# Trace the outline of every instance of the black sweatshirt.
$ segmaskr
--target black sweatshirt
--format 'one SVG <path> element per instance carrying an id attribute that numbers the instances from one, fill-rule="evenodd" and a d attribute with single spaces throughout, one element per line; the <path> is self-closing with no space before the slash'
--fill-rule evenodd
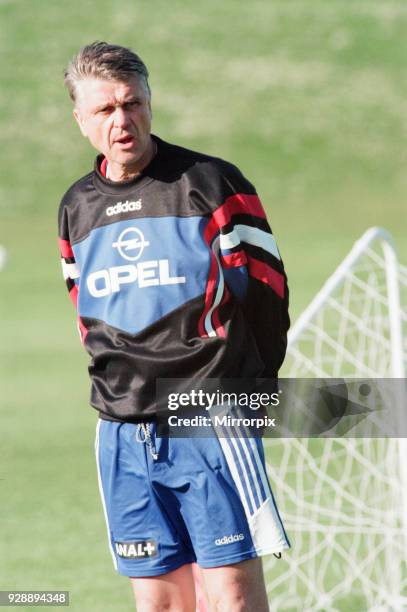
<path id="1" fill-rule="evenodd" d="M 91 402 L 103 418 L 129 422 L 154 418 L 157 412 L 156 378 L 184 379 L 276 377 L 285 355 L 288 326 L 288 290 L 282 261 L 261 204 L 254 188 L 231 163 L 167 143 L 153 135 L 158 147 L 157 155 L 137 178 L 115 183 L 104 177 L 104 156 L 97 156 L 94 170 L 74 184 L 63 197 L 59 211 L 59 236 L 64 275 L 71 298 L 77 308 L 79 328 L 84 345 L 91 357 L 89 369 L 92 383 Z"/>

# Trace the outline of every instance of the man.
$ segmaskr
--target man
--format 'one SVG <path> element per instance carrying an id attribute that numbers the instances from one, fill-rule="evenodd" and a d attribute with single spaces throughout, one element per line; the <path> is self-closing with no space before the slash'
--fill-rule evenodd
<path id="1" fill-rule="evenodd" d="M 59 213 L 59 232 L 64 274 L 70 295 L 77 308 L 80 334 L 91 359 L 91 403 L 99 412 L 96 451 L 100 488 L 115 569 L 131 579 L 138 611 L 195 611 L 195 594 L 192 565 L 199 563 L 211 609 L 231 612 L 268 609 L 260 556 L 280 553 L 289 546 L 265 472 L 263 448 L 259 439 L 230 440 L 161 438 L 156 435 L 157 406 L 154 386 L 158 378 L 202 380 L 207 378 L 276 377 L 285 354 L 288 324 L 286 279 L 281 259 L 256 191 L 235 167 L 225 161 L 172 145 L 151 134 L 151 99 L 147 69 L 141 59 L 129 49 L 100 42 L 83 47 L 65 71 L 65 81 L 74 104 L 73 113 L 82 133 L 99 152 L 93 171 L 74 184 L 63 197 Z"/>

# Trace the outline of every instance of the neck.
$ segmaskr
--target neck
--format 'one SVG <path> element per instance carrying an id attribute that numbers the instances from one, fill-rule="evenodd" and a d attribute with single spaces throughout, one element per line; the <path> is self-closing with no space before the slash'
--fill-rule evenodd
<path id="1" fill-rule="evenodd" d="M 113 160 L 108 160 L 106 170 L 106 178 L 112 181 L 117 182 L 129 180 L 139 175 L 146 166 L 150 163 L 157 153 L 157 143 L 151 139 L 145 152 L 140 159 L 133 163 L 128 165 L 125 165 L 118 163 Z"/>

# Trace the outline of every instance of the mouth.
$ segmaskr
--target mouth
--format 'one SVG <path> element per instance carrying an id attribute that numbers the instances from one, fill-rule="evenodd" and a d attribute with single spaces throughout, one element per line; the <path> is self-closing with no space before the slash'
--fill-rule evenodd
<path id="1" fill-rule="evenodd" d="M 135 141 L 135 138 L 131 135 L 126 135 L 121 137 L 114 140 L 114 144 L 117 144 L 122 147 L 129 147 L 133 145 Z"/>

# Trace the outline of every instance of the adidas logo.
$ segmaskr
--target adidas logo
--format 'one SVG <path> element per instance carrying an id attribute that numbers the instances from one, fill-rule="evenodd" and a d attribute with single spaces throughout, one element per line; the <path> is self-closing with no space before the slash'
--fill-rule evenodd
<path id="1" fill-rule="evenodd" d="M 125 202 L 118 202 L 116 205 L 110 206 L 106 209 L 106 215 L 110 216 L 126 212 L 140 210 L 142 206 L 141 198 L 140 200 L 134 201 L 130 201 L 126 200 Z"/>
<path id="2" fill-rule="evenodd" d="M 244 533 L 239 533 L 241 534 L 236 534 L 228 536 L 225 536 L 221 538 L 215 540 L 215 545 L 219 546 L 228 544 L 244 540 L 245 538 Z"/>

